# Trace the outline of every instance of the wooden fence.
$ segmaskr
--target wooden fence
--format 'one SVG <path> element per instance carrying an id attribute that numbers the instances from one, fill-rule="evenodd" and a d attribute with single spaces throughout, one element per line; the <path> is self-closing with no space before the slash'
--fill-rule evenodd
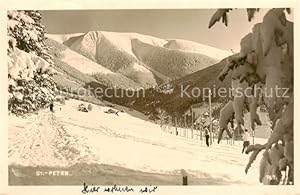
<path id="1" fill-rule="evenodd" d="M 171 135 L 183 137 L 189 139 L 199 140 L 202 144 L 203 141 L 205 141 L 205 135 L 203 127 L 195 125 L 194 125 L 191 120 L 188 124 L 184 118 L 180 119 L 174 118 L 168 119 L 170 120 L 162 121 L 161 124 L 161 130 L 166 133 L 173 134 Z M 234 140 L 234 138 L 229 138 L 225 132 L 222 142 L 231 145 L 235 145 L 235 143 L 239 143 Z M 218 125 L 213 127 L 212 138 L 212 143 L 215 143 L 218 136 L 219 129 Z"/>

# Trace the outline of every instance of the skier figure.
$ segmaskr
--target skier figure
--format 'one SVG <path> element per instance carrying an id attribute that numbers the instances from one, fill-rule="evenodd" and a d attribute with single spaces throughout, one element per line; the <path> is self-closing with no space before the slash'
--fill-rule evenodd
<path id="1" fill-rule="evenodd" d="M 247 129 L 245 129 L 243 135 L 243 145 L 242 154 L 246 148 L 247 150 L 247 148 L 250 144 L 249 139 L 250 141 L 250 135 Z"/>
<path id="2" fill-rule="evenodd" d="M 209 146 L 209 139 L 210 135 L 209 137 L 209 132 L 207 127 L 205 127 L 204 131 L 205 129 L 205 134 L 206 144 L 208 148 Z"/>
<path id="3" fill-rule="evenodd" d="M 206 142 L 207 147 L 209 147 L 209 140 L 210 134 L 208 133 L 210 133 L 208 128 L 209 128 L 210 124 L 209 117 L 208 119 L 209 115 L 209 114 L 210 113 L 206 112 L 202 115 L 204 115 L 204 119 L 203 117 L 202 119 L 204 130 Z"/>
<path id="4" fill-rule="evenodd" d="M 53 112 L 54 112 L 53 107 L 54 109 L 54 105 L 52 101 L 50 104 L 50 111 Z"/>

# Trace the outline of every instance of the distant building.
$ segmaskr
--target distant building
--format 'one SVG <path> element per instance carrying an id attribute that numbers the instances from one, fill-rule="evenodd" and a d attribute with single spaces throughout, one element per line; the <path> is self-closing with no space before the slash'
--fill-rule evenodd
<path id="1" fill-rule="evenodd" d="M 202 117 L 205 112 L 207 112 L 209 115 L 209 107 L 208 103 L 204 102 L 199 102 L 201 103 L 198 103 L 191 105 L 189 109 L 184 113 L 187 115 L 191 115 L 192 111 L 194 114 L 194 119 L 198 119 L 201 115 Z M 219 106 L 220 106 L 220 103 L 212 103 L 212 110 L 213 110 Z"/>

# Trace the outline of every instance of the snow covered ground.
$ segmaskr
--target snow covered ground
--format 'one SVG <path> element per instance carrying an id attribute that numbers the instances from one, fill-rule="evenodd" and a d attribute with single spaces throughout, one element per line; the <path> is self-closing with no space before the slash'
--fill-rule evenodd
<path id="1" fill-rule="evenodd" d="M 119 117 L 115 114 L 108 114 L 103 112 L 111 108 L 93 105 L 93 110 L 87 113 L 77 111 L 77 106 L 82 102 L 75 100 L 68 100 L 65 105 L 55 105 L 55 113 L 52 113 L 47 110 L 40 111 L 38 115 L 32 115 L 25 119 L 12 116 L 9 116 L 9 165 L 36 166 L 44 166 L 53 167 L 58 165 L 67 167 L 80 163 L 91 163 L 113 165 L 139 171 L 170 175 L 179 174 L 182 168 L 191 176 L 195 178 L 204 179 L 214 178 L 233 185 L 238 185 L 242 184 L 251 185 L 259 184 L 258 179 L 258 170 L 259 160 L 255 161 L 247 175 L 243 172 L 250 156 L 241 153 L 242 145 L 240 142 L 235 142 L 235 145 L 230 145 L 223 141 L 219 146 L 216 142 L 209 148 L 199 140 L 175 136 L 162 131 L 159 125 L 150 122 L 142 119 L 142 114 L 125 108 L 125 112 L 118 112 Z M 256 142 L 264 143 L 266 140 L 257 138 Z M 140 115 L 141 117 L 132 117 L 136 116 Z"/>

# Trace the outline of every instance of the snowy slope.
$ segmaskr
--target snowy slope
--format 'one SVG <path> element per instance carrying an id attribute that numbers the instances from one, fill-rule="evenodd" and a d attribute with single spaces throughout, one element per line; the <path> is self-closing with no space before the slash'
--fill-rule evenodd
<path id="1" fill-rule="evenodd" d="M 136 33 L 123 33 L 99 31 L 91 31 L 84 34 L 52 35 L 53 34 L 46 35 L 50 38 L 56 40 L 93 61 L 105 67 L 113 72 L 118 72 L 133 80 L 143 86 L 146 85 L 160 84 L 175 78 L 178 78 L 202 69 L 214 64 L 231 53 L 215 48 L 190 41 L 180 40 L 167 40 Z M 140 74 L 142 76 L 136 76 Z"/>
<path id="2" fill-rule="evenodd" d="M 68 75 L 77 80 L 84 85 L 87 83 L 96 80 L 91 75 L 97 74 L 98 81 L 105 86 L 110 87 L 116 86 L 122 88 L 138 88 L 142 85 L 139 83 L 137 83 L 131 79 L 120 73 L 114 72 L 89 59 L 82 55 L 70 49 L 66 46 L 52 39 L 48 38 L 46 42 L 47 45 L 51 47 L 50 52 L 53 57 L 53 61 L 54 61 L 57 69 L 65 75 Z"/>
<path id="3" fill-rule="evenodd" d="M 69 37 L 76 37 L 81 35 L 85 33 L 72 33 L 70 34 L 48 34 L 46 35 L 47 37 L 60 43 L 62 43 L 69 39 L 71 38 Z"/>
<path id="4" fill-rule="evenodd" d="M 132 51 L 131 40 L 136 39 L 137 39 L 145 43 L 151 44 L 155 46 L 162 46 L 167 43 L 167 41 L 162 39 L 145 35 L 143 35 L 136 33 L 119 33 L 115 32 L 97 31 L 91 31 L 87 33 L 79 36 L 77 35 L 74 37 L 69 36 L 69 39 L 63 42 L 64 44 L 77 51 L 80 50 L 84 53 L 84 49 L 89 50 L 85 52 L 88 52 L 92 54 L 90 55 L 96 56 L 96 50 L 97 44 L 101 44 L 101 41 L 106 40 L 116 47 L 117 50 L 120 50 L 125 52 L 134 57 L 135 57 Z M 91 47 L 87 48 L 87 46 L 92 46 L 92 49 Z M 60 35 L 56 35 L 57 37 Z"/>
<path id="5" fill-rule="evenodd" d="M 65 105 L 61 106 L 62 110 L 59 110 L 60 105 L 55 106 L 55 113 L 53 114 L 48 111 L 42 111 L 36 116 L 31 116 L 26 119 L 9 116 L 9 164 L 54 166 L 59 163 L 64 166 L 69 166 L 79 163 L 95 163 L 113 165 L 153 173 L 178 174 L 182 168 L 187 171 L 189 175 L 200 178 L 212 178 L 225 181 L 231 184 L 246 184 L 253 185 L 258 184 L 258 160 L 254 162 L 247 176 L 243 171 L 248 159 L 247 155 L 241 153 L 241 143 L 236 141 L 235 145 L 228 145 L 224 140 L 220 145 L 214 143 L 209 149 L 199 140 L 195 140 L 175 136 L 167 133 L 161 130 L 159 125 L 132 116 L 131 111 L 125 109 L 125 113 L 119 112 L 119 116 L 112 114 L 103 113 L 110 107 L 98 107 L 93 104 L 93 109 L 90 113 L 79 112 L 76 108 L 81 102 L 74 100 L 68 100 Z M 256 142 L 264 142 L 264 139 L 256 139 Z M 64 153 L 63 146 L 68 152 Z M 133 113 L 136 117 L 139 114 Z M 57 135 L 64 135 L 61 137 Z"/>
<path id="6" fill-rule="evenodd" d="M 178 50 L 168 49 L 163 47 L 155 46 L 141 41 L 136 39 L 135 38 L 132 42 L 133 51 L 137 58 L 150 68 L 159 72 L 164 75 L 168 76 L 170 78 L 179 78 L 205 68 L 214 64 L 218 61 L 202 54 L 189 52 Z"/>
<path id="7" fill-rule="evenodd" d="M 92 60 L 85 55 L 81 55 L 81 54 L 54 40 L 60 40 L 64 39 L 53 35 L 48 35 L 48 39 L 47 43 L 52 47 L 52 50 L 56 50 L 54 58 L 73 67 L 82 72 L 88 74 L 95 74 L 100 75 L 108 80 L 111 78 L 112 82 L 117 86 L 123 88 L 125 85 L 119 84 L 115 82 L 116 78 L 121 78 L 118 80 L 122 80 L 127 87 L 133 88 L 142 87 L 148 87 L 156 85 L 156 81 L 153 75 L 153 73 L 136 61 L 129 66 L 126 65 L 123 60 L 119 60 L 121 59 L 123 54 L 119 52 L 110 52 L 115 50 L 113 45 L 107 44 L 106 47 L 102 50 L 101 55 L 106 56 L 107 61 L 103 58 L 104 61 L 97 62 Z M 106 66 L 101 64 L 103 63 L 106 64 Z M 108 67 L 107 64 L 112 64 Z M 67 40 L 73 40 L 72 38 Z M 113 48 L 108 48 L 111 46 Z"/>
<path id="8" fill-rule="evenodd" d="M 63 56 L 60 60 L 68 64 L 80 71 L 87 74 L 99 73 L 106 74 L 114 74 L 113 72 L 104 67 L 100 65 L 81 55 L 78 55 L 78 53 L 70 49 L 65 49 L 67 50 L 62 51 L 61 55 Z"/>
<path id="9" fill-rule="evenodd" d="M 194 42 L 186 40 L 178 39 L 174 39 L 172 40 L 168 40 L 168 43 L 163 46 L 170 49 L 171 49 L 188 51 L 202 54 L 216 59 L 221 60 L 233 54 L 231 52 L 223 50 L 209 46 Z"/>

